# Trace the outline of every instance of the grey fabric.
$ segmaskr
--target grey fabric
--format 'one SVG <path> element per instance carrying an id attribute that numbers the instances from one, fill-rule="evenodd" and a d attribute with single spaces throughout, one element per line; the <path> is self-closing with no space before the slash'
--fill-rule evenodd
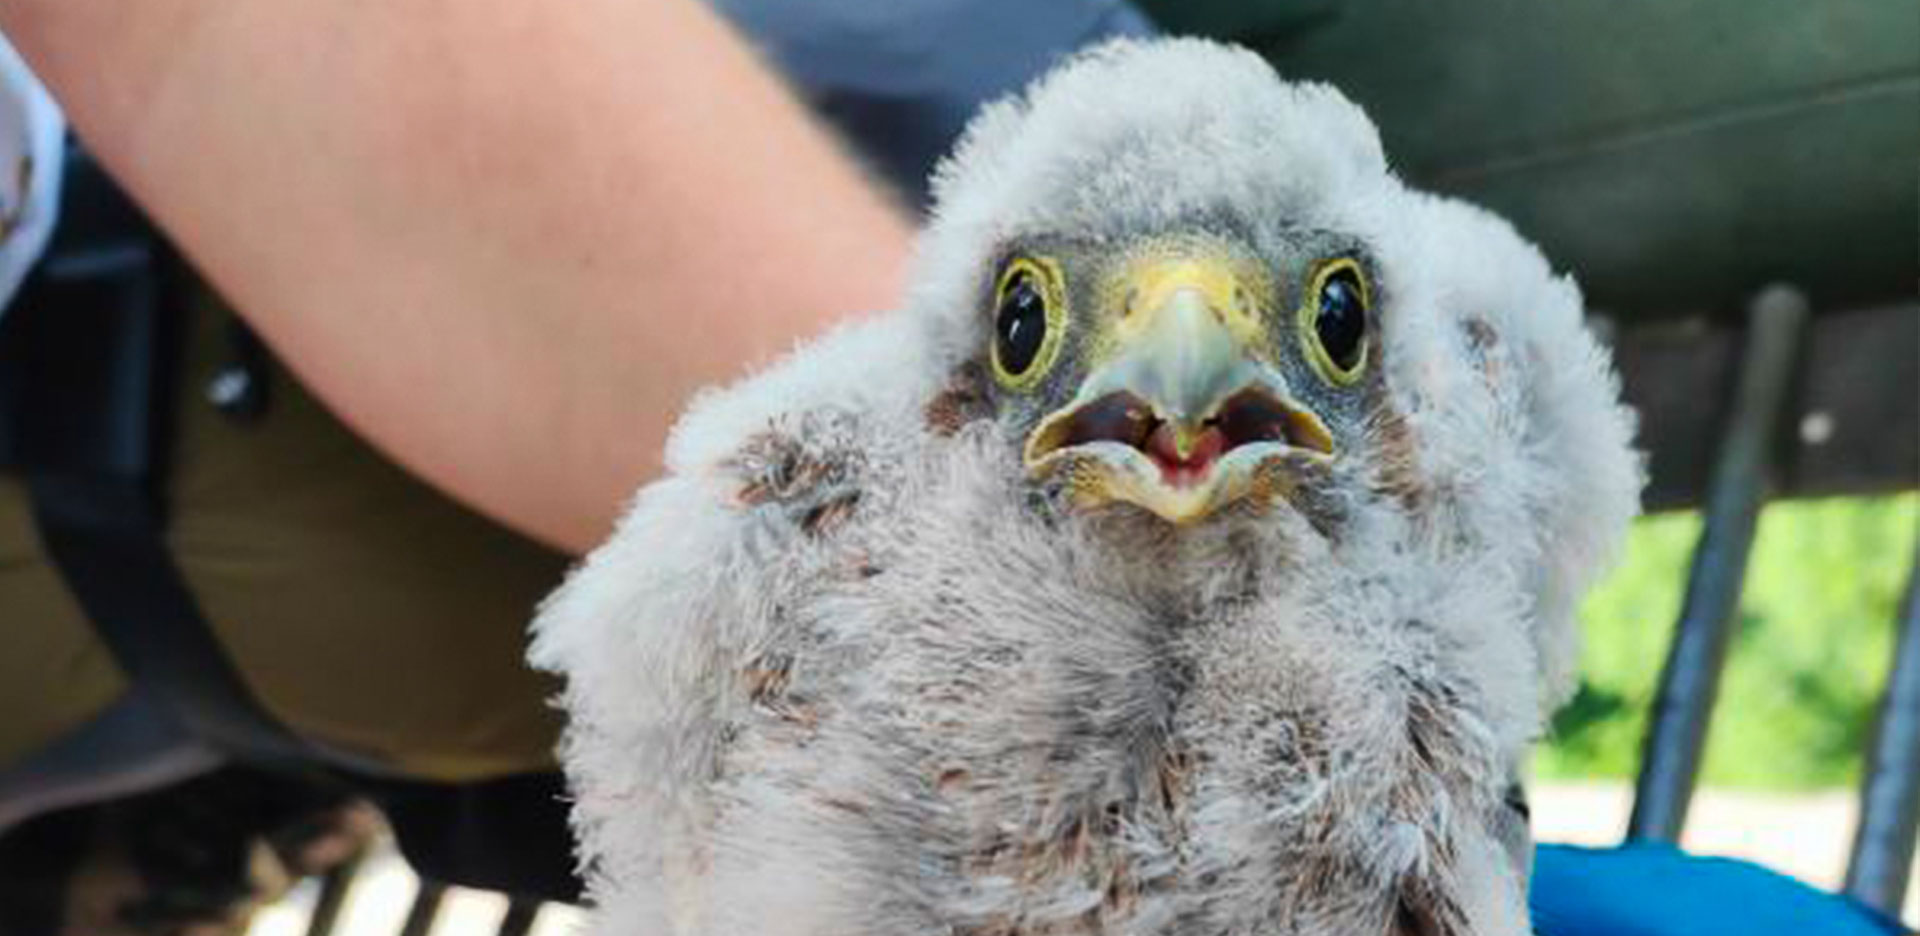
<path id="1" fill-rule="evenodd" d="M 1380 0 L 1337 4 L 1330 14 L 1274 35 L 1261 25 L 1301 0 L 1246 0 L 1235 17 L 1219 16 L 1208 25 L 1219 34 L 1251 41 L 1289 78 L 1331 81 L 1369 111 L 1399 171 L 1420 184 L 1465 197 L 1504 215 L 1580 279 L 1594 305 L 1627 320 L 1707 311 L 1734 318 L 1749 293 L 1770 281 L 1790 281 L 1807 290 L 1817 310 L 1911 298 L 1920 275 L 1920 13 L 1912 3 L 1883 0 L 1702 0 L 1686 3 L 1488 3 L 1481 0 Z M 1147 12 L 1178 16 L 1185 0 L 1142 0 Z"/>
<path id="2" fill-rule="evenodd" d="M 808 99 L 895 188 L 924 204 L 928 173 L 982 102 L 1019 88 L 1064 54 L 1105 37 L 1152 34 L 1152 25 L 1125 0 L 1053 0 L 1037 3 L 1014 0 L 899 0 L 877 3 L 866 0 L 716 0 L 715 6 L 753 39 Z"/>
<path id="3" fill-rule="evenodd" d="M 188 736 L 147 693 L 137 690 L 127 693 L 90 722 L 0 773 L 0 833 L 32 816 L 70 806 L 133 795 L 155 789 L 205 773 L 223 764 L 223 758 L 206 743 Z"/>

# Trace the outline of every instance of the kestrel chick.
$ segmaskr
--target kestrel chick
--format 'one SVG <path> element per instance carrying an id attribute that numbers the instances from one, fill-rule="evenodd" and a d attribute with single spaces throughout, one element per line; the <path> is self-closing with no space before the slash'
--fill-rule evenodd
<path id="1" fill-rule="evenodd" d="M 1583 326 L 1579 293 L 1501 220 L 1465 204 L 1411 190 L 1391 175 L 1367 117 L 1330 87 L 1284 83 L 1254 54 L 1199 40 L 1103 45 L 979 115 L 936 179 L 937 213 L 923 236 L 912 293 L 900 310 L 843 328 L 753 378 L 698 399 L 672 438 L 668 477 L 643 489 L 618 531 L 542 609 L 533 660 L 567 677 L 567 762 L 599 933 L 800 936 L 1159 934 L 1523 934 L 1530 845 L 1515 783 L 1530 743 L 1570 682 L 1573 603 L 1614 550 L 1637 503 L 1641 472 L 1608 358 Z"/>

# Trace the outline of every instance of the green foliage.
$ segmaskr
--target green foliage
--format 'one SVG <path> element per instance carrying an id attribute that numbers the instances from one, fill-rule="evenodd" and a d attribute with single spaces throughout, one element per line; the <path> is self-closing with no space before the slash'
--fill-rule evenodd
<path id="1" fill-rule="evenodd" d="M 1748 571 L 1738 627 L 1709 733 L 1702 783 L 1777 789 L 1805 789 L 1857 783 L 1861 754 L 1891 654 L 1894 619 L 1912 565 L 1916 531 L 1920 529 L 1920 495 L 1904 496 L 1780 502 L 1764 510 Z M 1700 521 L 1692 512 L 1642 518 L 1631 532 L 1624 560 L 1586 600 L 1581 617 L 1586 640 L 1577 695 L 1558 715 L 1534 765 L 1539 778 L 1631 778 L 1637 770 L 1644 727 L 1680 604 Z"/>

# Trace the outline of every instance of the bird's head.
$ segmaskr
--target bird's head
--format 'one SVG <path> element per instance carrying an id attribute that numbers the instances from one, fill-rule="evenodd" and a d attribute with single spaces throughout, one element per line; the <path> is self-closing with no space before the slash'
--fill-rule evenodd
<path id="1" fill-rule="evenodd" d="M 1255 54 L 1197 40 L 1114 44 L 1083 54 L 1026 91 L 983 110 L 934 179 L 935 213 L 922 239 L 911 306 L 945 332 L 935 340 L 969 374 L 1026 482 L 1076 509 L 1142 511 L 1181 528 L 1293 509 L 1320 527 L 1436 517 L 1469 522 L 1524 563 L 1556 550 L 1552 602 L 1568 600 L 1633 509 L 1639 478 L 1609 364 L 1583 326 L 1580 294 L 1504 222 L 1471 206 L 1409 189 L 1390 170 L 1376 130 L 1361 110 L 1327 85 L 1285 83 Z"/>
<path id="2" fill-rule="evenodd" d="M 1341 452 L 1359 444 L 1370 394 L 1377 387 L 1377 336 L 1369 318 L 1375 292 L 1371 258 L 1359 242 L 1326 232 L 1250 230 L 1226 218 L 1200 217 L 1143 233 L 1087 238 L 1064 233 L 1018 239 L 1004 246 L 982 299 L 993 320 L 985 356 L 1003 418 L 1019 440 L 1021 463 L 1035 481 L 1059 486 L 1077 506 L 1132 504 L 1177 525 L 1198 522 L 1233 504 L 1261 508 L 1320 477 Z"/>
<path id="3" fill-rule="evenodd" d="M 1282 85 L 1256 56 L 1208 44 L 1175 43 L 1101 49 L 978 118 L 935 182 L 938 210 L 923 242 L 920 306 L 942 308 L 962 326 L 957 340 L 1026 481 L 1072 509 L 1142 511 L 1180 528 L 1285 509 L 1308 511 L 1355 502 L 1346 489 L 1368 481 L 1362 468 L 1378 463 L 1379 415 L 1388 401 L 1392 306 L 1407 272 L 1376 235 L 1381 210 L 1406 194 L 1390 176 L 1370 123 L 1331 88 Z"/>

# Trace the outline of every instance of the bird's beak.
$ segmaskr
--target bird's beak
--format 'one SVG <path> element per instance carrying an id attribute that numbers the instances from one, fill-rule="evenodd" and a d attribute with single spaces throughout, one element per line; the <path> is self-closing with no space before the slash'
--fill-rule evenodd
<path id="1" fill-rule="evenodd" d="M 1335 446 L 1324 422 L 1292 396 L 1281 373 L 1261 353 L 1270 342 L 1249 274 L 1227 258 L 1187 252 L 1136 261 L 1121 275 L 1112 293 L 1120 307 L 1101 315 L 1110 324 L 1095 344 L 1100 360 L 1069 405 L 1045 417 L 1028 436 L 1023 457 L 1035 477 L 1063 471 L 1079 503 L 1132 502 L 1177 525 L 1193 522 L 1236 500 L 1286 492 L 1291 461 L 1331 458 Z"/>

